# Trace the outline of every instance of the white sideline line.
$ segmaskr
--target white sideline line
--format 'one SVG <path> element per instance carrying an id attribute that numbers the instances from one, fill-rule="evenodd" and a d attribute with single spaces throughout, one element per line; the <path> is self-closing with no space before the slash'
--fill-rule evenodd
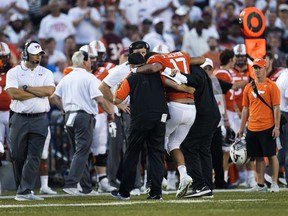
<path id="1" fill-rule="evenodd" d="M 164 201 L 166 200 L 158 201 L 153 200 L 149 201 L 132 201 L 134 202 L 128 201 L 117 202 L 101 203 L 87 203 L 59 204 L 43 204 L 23 205 L 16 204 L 14 205 L 0 205 L 0 209 L 9 208 L 27 208 L 48 207 L 69 207 L 73 206 L 77 207 L 96 206 L 102 206 L 129 205 L 142 204 L 146 204 L 173 203 L 194 203 L 215 202 L 262 202 L 268 200 L 266 199 L 247 199 L 227 200 L 208 200 L 205 199 L 201 200 L 172 200 Z M 29 202 L 28 200 L 26 203 Z"/>

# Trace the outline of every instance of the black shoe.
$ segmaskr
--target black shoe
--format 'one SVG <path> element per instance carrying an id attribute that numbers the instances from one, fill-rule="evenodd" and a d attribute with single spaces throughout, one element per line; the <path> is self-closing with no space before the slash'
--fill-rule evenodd
<path id="1" fill-rule="evenodd" d="M 118 190 L 113 190 L 111 193 L 112 197 L 116 198 L 120 200 L 130 200 L 130 197 L 125 197 L 120 194 Z"/>
<path id="2" fill-rule="evenodd" d="M 184 195 L 184 198 L 194 198 L 201 197 L 210 193 L 212 193 L 212 192 L 209 188 L 208 186 L 204 186 L 201 190 L 193 189 L 192 192 L 188 193 Z"/>
<path id="3" fill-rule="evenodd" d="M 152 196 L 150 195 L 146 198 L 149 200 L 163 200 L 162 195 L 159 194 L 157 195 Z"/>
<path id="4" fill-rule="evenodd" d="M 213 192 L 212 191 L 209 193 L 205 194 L 200 197 L 202 198 L 214 198 Z"/>

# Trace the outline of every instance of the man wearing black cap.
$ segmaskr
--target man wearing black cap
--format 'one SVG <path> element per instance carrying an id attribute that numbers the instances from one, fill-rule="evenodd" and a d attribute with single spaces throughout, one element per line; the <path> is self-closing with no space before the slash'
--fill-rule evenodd
<path id="1" fill-rule="evenodd" d="M 139 73 L 134 73 L 125 78 L 120 87 L 114 94 L 114 104 L 119 104 L 130 94 L 131 116 L 131 124 L 126 151 L 124 157 L 122 172 L 122 177 L 119 191 L 113 191 L 111 196 L 123 200 L 130 200 L 130 192 L 133 188 L 136 175 L 136 168 L 141 150 L 146 141 L 147 147 L 147 152 L 149 160 L 149 175 L 151 183 L 148 199 L 162 199 L 161 183 L 164 176 L 164 147 L 165 123 L 168 117 L 168 109 L 162 84 L 159 72 L 147 75 Z M 129 55 L 128 61 L 133 68 L 141 66 L 146 63 L 144 57 L 139 53 L 133 53 Z"/>

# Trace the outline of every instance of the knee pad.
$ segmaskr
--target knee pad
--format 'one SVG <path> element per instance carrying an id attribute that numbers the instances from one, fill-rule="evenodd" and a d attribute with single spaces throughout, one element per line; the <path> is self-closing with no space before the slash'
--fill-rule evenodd
<path id="1" fill-rule="evenodd" d="M 107 153 L 103 154 L 100 154 L 96 156 L 94 157 L 96 157 L 96 161 L 95 165 L 97 166 L 101 166 L 106 167 L 107 163 Z"/>

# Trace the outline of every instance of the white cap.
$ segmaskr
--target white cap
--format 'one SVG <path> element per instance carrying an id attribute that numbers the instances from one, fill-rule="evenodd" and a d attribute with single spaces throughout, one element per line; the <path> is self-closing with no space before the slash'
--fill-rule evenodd
<path id="1" fill-rule="evenodd" d="M 45 54 L 45 51 L 41 48 L 40 44 L 36 43 L 32 43 L 27 47 L 27 51 L 29 54 L 33 54 L 33 55 L 41 53 L 41 54 Z"/>
<path id="2" fill-rule="evenodd" d="M 213 68 L 214 67 L 213 62 L 210 58 L 205 58 L 205 62 L 201 65 L 199 66 L 202 68 L 206 67 L 207 66 L 211 66 Z"/>
<path id="3" fill-rule="evenodd" d="M 89 45 L 94 48 L 95 48 L 98 53 L 101 52 L 106 53 L 106 49 L 104 43 L 102 41 L 98 40 L 95 40 L 91 42 L 90 43 Z"/>
<path id="4" fill-rule="evenodd" d="M 163 19 L 162 19 L 158 17 L 157 17 L 153 19 L 153 25 L 156 25 L 161 22 L 163 23 L 164 22 Z"/>
<path id="5" fill-rule="evenodd" d="M 187 14 L 189 10 L 189 8 L 185 5 L 181 6 L 180 7 L 176 9 L 175 14 L 180 15 L 178 16 L 182 16 L 187 15 Z"/>
<path id="6" fill-rule="evenodd" d="M 15 13 L 15 15 L 14 13 L 11 17 L 10 15 L 10 21 L 13 22 L 19 20 L 24 20 L 24 17 L 20 14 Z"/>
<path id="7" fill-rule="evenodd" d="M 155 46 L 152 51 L 157 53 L 162 54 L 169 53 L 170 52 L 169 47 L 163 44 L 161 44 L 156 46 Z"/>
<path id="8" fill-rule="evenodd" d="M 246 55 L 246 48 L 244 44 L 236 44 L 238 45 L 234 46 L 233 50 L 235 55 Z"/>
<path id="9" fill-rule="evenodd" d="M 279 7 L 279 11 L 286 10 L 288 10 L 288 5 L 286 4 L 280 4 Z"/>
<path id="10" fill-rule="evenodd" d="M 89 57 L 97 57 L 98 55 L 97 50 L 93 47 L 89 45 L 84 45 L 80 47 L 79 51 L 84 51 L 88 53 Z"/>

